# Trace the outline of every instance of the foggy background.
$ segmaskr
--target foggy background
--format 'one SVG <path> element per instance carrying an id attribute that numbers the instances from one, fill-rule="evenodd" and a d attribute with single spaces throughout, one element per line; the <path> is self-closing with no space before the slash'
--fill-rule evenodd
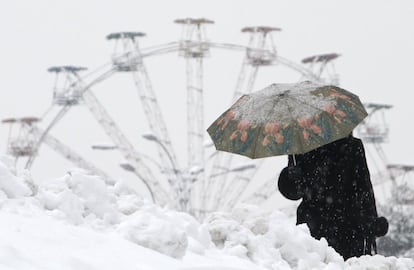
<path id="1" fill-rule="evenodd" d="M 340 86 L 357 94 L 363 102 L 374 102 L 390 104 L 395 106 L 385 114 L 390 130 L 390 142 L 383 147 L 390 163 L 413 164 L 414 149 L 412 142 L 414 108 L 413 99 L 412 65 L 414 61 L 414 5 L 412 1 L 386 1 L 380 0 L 352 1 L 314 0 L 293 1 L 237 0 L 215 1 L 175 0 L 129 1 L 125 0 L 111 1 L 54 1 L 50 0 L 24 1 L 2 1 L 0 12 L 0 28 L 2 36 L 0 46 L 0 118 L 31 116 L 41 116 L 51 104 L 54 75 L 46 71 L 48 67 L 59 65 L 77 65 L 87 67 L 92 70 L 110 61 L 113 45 L 105 39 L 107 33 L 123 31 L 142 31 L 148 35 L 140 40 L 141 48 L 176 41 L 180 38 L 181 28 L 172 22 L 178 18 L 196 18 L 203 17 L 214 20 L 215 24 L 206 26 L 210 41 L 246 45 L 248 36 L 240 31 L 245 26 L 271 26 L 283 28 L 281 32 L 276 32 L 274 36 L 279 55 L 299 63 L 302 58 L 316 54 L 336 52 L 343 55 L 335 61 L 336 70 L 340 77 Z M 144 59 L 181 165 L 186 164 L 186 97 L 184 60 L 174 53 Z M 149 131 L 131 75 L 118 73 L 91 89 L 140 152 L 155 153 L 155 145 L 141 137 Z M 90 149 L 91 144 L 110 141 L 87 109 L 80 106 L 72 109 L 50 133 L 116 178 L 125 178 L 137 183 L 135 177 L 120 169 L 118 164 L 123 158 L 116 152 L 97 152 Z M 205 123 L 206 128 L 229 106 L 243 58 L 243 53 L 211 49 L 211 57 L 204 59 Z M 33 175 L 36 180 L 62 176 L 72 165 L 44 146 L 33 167 Z M 282 66 L 261 68 L 253 90 L 259 90 L 272 83 L 296 82 L 300 75 Z M 268 160 L 265 167 L 257 176 L 257 182 L 276 177 L 286 162 L 286 157 L 275 157 Z M 5 154 L 8 126 L 0 125 L 0 152 Z"/>

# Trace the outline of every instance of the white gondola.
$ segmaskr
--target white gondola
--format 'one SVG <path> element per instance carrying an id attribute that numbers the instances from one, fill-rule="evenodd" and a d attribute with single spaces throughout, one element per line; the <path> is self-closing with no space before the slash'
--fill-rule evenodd
<path id="1" fill-rule="evenodd" d="M 362 139 L 367 143 L 384 143 L 389 141 L 389 127 L 387 122 L 385 118 L 385 111 L 391 109 L 392 105 L 385 104 L 371 103 L 364 104 L 368 114 L 367 118 L 360 125 L 357 130 L 358 135 Z"/>
<path id="2" fill-rule="evenodd" d="M 25 117 L 21 118 L 10 118 L 2 120 L 3 124 L 9 124 L 9 132 L 7 148 L 7 153 L 12 156 L 16 158 L 23 157 L 28 157 L 33 156 L 37 154 L 36 147 L 37 138 L 31 131 L 33 127 L 41 119 L 34 117 Z"/>
<path id="3" fill-rule="evenodd" d="M 55 66 L 49 68 L 48 71 L 55 74 L 55 84 L 53 90 L 53 98 L 52 103 L 58 105 L 63 106 L 67 106 L 77 105 L 81 102 L 82 96 L 82 92 L 84 87 L 79 79 L 78 74 L 83 71 L 88 69 L 84 67 L 70 66 Z"/>

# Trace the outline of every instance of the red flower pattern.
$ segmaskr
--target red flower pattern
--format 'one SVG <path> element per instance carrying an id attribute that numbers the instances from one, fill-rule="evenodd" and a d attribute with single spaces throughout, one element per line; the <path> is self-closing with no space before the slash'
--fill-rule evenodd
<path id="1" fill-rule="evenodd" d="M 280 132 L 280 125 L 276 122 L 270 122 L 265 125 L 264 132 L 265 136 L 262 142 L 263 147 L 264 146 L 267 146 L 271 141 L 272 137 L 276 143 L 280 144 L 284 142 L 284 137 Z M 286 126 L 282 127 L 285 128 L 286 128 Z"/>
<path id="2" fill-rule="evenodd" d="M 304 139 L 307 140 L 309 139 L 310 135 L 310 134 L 309 130 L 318 135 L 320 135 L 322 134 L 322 130 L 318 125 L 314 124 L 312 118 L 308 117 L 302 117 L 304 118 L 299 118 L 297 121 L 299 126 L 303 129 L 302 134 Z M 314 120 L 317 120 L 319 117 L 317 114 L 314 118 Z"/>
<path id="3" fill-rule="evenodd" d="M 338 109 L 334 106 L 332 105 L 328 105 L 324 108 L 325 110 L 325 111 L 332 115 L 334 118 L 338 123 L 342 123 L 342 119 L 346 117 L 348 115 L 343 111 Z"/>
<path id="4" fill-rule="evenodd" d="M 221 128 L 221 130 L 224 130 L 226 128 L 230 121 L 234 119 L 236 115 L 236 112 L 232 110 L 229 110 L 226 114 L 217 121 L 217 124 L 218 126 L 222 125 Z"/>
<path id="5" fill-rule="evenodd" d="M 251 128 L 251 122 L 247 120 L 242 120 L 238 123 L 237 128 L 232 134 L 231 133 L 230 140 L 234 140 L 235 139 L 240 135 L 240 139 L 242 142 L 246 142 L 248 138 L 248 134 L 247 130 Z"/>

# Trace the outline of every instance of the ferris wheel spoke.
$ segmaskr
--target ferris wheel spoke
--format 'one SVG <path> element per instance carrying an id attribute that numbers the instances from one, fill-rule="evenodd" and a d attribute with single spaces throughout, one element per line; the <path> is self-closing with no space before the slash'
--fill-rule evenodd
<path id="1" fill-rule="evenodd" d="M 263 185 L 258 188 L 255 192 L 245 199 L 242 201 L 245 203 L 257 204 L 258 205 L 263 203 L 269 199 L 272 195 L 274 195 L 277 190 L 277 180 L 274 178 L 267 180 Z M 235 203 L 237 202 L 233 202 L 233 206 Z"/>
<path id="2" fill-rule="evenodd" d="M 113 55 L 113 66 L 119 72 L 127 72 L 131 73 L 148 123 L 151 134 L 143 137 L 151 140 L 157 143 L 157 150 L 163 167 L 162 172 L 167 176 L 170 187 L 174 188 L 178 179 L 178 172 L 179 164 L 168 133 L 164 119 L 149 77 L 143 59 L 144 55 L 139 46 L 138 38 L 146 35 L 140 32 L 119 32 L 110 34 L 106 38 L 110 40 L 115 40 L 115 51 Z M 145 50 L 147 56 L 165 52 L 171 50 L 177 50 L 178 46 L 176 42 L 168 44 L 151 47 Z M 171 174 L 172 170 L 175 173 Z"/>
<path id="3" fill-rule="evenodd" d="M 206 206 L 212 209 L 216 209 L 219 205 L 220 200 L 224 197 L 228 196 L 226 192 L 224 187 L 228 186 L 228 174 L 226 172 L 231 166 L 234 156 L 227 153 L 223 153 L 219 152 L 215 157 L 212 162 L 213 162 L 212 169 L 210 175 L 209 180 L 204 189 L 205 191 L 203 199 Z M 232 103 L 243 94 L 247 94 L 252 91 L 254 82 L 256 78 L 258 70 L 258 66 L 251 66 L 245 58 L 235 90 Z M 221 175 L 218 177 L 211 177 L 215 175 Z"/>
<path id="4" fill-rule="evenodd" d="M 255 80 L 256 80 L 259 68 L 259 66 L 252 66 L 246 58 L 243 64 L 242 69 L 239 75 L 239 79 L 236 86 L 233 97 L 232 103 L 234 103 L 241 95 L 250 93 L 253 89 Z M 215 190 L 209 194 L 214 194 L 212 202 L 213 204 L 212 209 L 218 209 L 220 201 L 228 196 L 227 194 L 229 183 L 228 179 L 229 174 L 222 174 L 222 176 L 213 180 L 214 179 L 210 179 L 210 183 L 217 185 L 210 189 Z M 214 161 L 213 169 L 212 174 L 218 173 L 225 168 L 230 168 L 233 161 L 234 156 L 226 153 L 219 153 Z M 238 178 L 236 178 L 231 182 L 236 182 Z M 240 178 L 242 183 L 246 182 Z"/>
<path id="5" fill-rule="evenodd" d="M 37 139 L 33 149 L 33 154 L 29 156 L 27 162 L 26 160 L 25 169 L 29 169 L 32 167 L 35 160 L 37 156 L 37 154 L 41 146 L 44 139 L 49 132 L 63 117 L 69 110 L 71 106 L 64 106 L 57 114 L 52 120 L 40 136 L 39 135 Z"/>
<path id="6" fill-rule="evenodd" d="M 255 175 L 260 169 L 264 162 L 264 160 L 260 160 L 254 163 L 254 167 L 248 170 L 245 170 L 238 173 L 231 179 L 223 189 L 222 195 L 218 199 L 219 203 L 216 207 L 216 209 L 221 205 L 223 205 L 230 209 L 240 200 L 240 196 L 245 192 L 249 185 L 253 180 Z"/>
<path id="7" fill-rule="evenodd" d="M 203 64 L 202 58 L 186 58 L 187 80 L 187 122 L 188 126 L 187 130 L 188 144 L 188 167 L 190 168 L 203 166 L 204 162 L 204 149 L 203 145 L 204 139 L 204 120 L 203 97 L 203 87 L 202 83 L 203 77 Z"/>
<path id="8" fill-rule="evenodd" d="M 143 58 L 153 56 L 170 53 L 175 52 L 177 52 L 179 49 L 179 43 L 177 42 L 173 42 L 165 44 L 149 47 L 146 48 L 141 50 L 141 57 Z"/>
<path id="9" fill-rule="evenodd" d="M 116 146 L 118 150 L 122 153 L 125 159 L 130 162 L 133 169 L 131 171 L 139 176 L 139 177 L 145 184 L 151 188 L 149 192 L 153 192 L 157 202 L 164 204 L 171 201 L 170 196 L 161 186 L 151 171 L 142 159 L 139 153 L 134 150 L 135 148 L 129 141 L 109 115 L 105 108 L 100 104 L 98 100 L 91 91 L 83 93 L 83 99 L 85 104 L 92 113 Z"/>
<path id="10" fill-rule="evenodd" d="M 90 172 L 101 177 L 108 183 L 113 183 L 113 180 L 103 171 L 99 169 L 93 164 L 89 162 L 75 152 L 69 147 L 56 138 L 49 134 L 46 134 L 43 139 L 43 143 L 49 146 L 53 150 L 74 164 L 78 167 L 86 170 Z M 38 127 L 33 127 L 32 130 L 33 134 L 38 137 L 46 133 Z"/>
<path id="11" fill-rule="evenodd" d="M 259 68 L 263 66 L 273 65 L 277 58 L 277 51 L 273 39 L 272 32 L 279 31 L 282 29 L 272 27 L 245 27 L 241 31 L 249 34 L 249 39 L 248 44 L 245 48 L 245 56 L 239 74 L 232 100 L 233 104 L 241 95 L 250 93 L 253 89 L 255 80 L 256 80 Z M 210 175 L 217 175 L 222 173 L 222 176 L 211 179 L 211 177 L 205 187 L 205 193 L 203 199 L 204 205 L 211 205 L 211 209 L 217 209 L 221 201 L 228 196 L 226 187 L 229 186 L 228 175 L 227 173 L 223 173 L 223 169 L 229 168 L 233 159 L 233 155 L 222 153 L 218 153 L 218 155 L 214 158 L 211 173 Z M 240 178 L 242 186 L 246 181 Z M 231 182 L 237 182 L 237 179 Z"/>
<path id="12" fill-rule="evenodd" d="M 241 45 L 225 43 L 221 43 L 209 42 L 209 46 L 212 48 L 223 49 L 235 51 L 247 51 L 245 50 L 249 48 L 248 47 Z"/>
<path id="13" fill-rule="evenodd" d="M 171 170 L 179 168 L 178 161 L 169 136 L 163 116 L 154 92 L 153 92 L 150 80 L 145 70 L 144 65 L 137 71 L 131 72 L 139 95 L 144 112 L 146 116 L 150 131 L 154 137 L 154 138 L 157 143 L 157 148 L 161 163 L 164 168 L 163 172 L 171 172 Z M 169 185 L 174 185 L 171 181 Z"/>
<path id="14" fill-rule="evenodd" d="M 194 200 L 189 200 L 187 208 L 192 209 L 201 208 L 200 195 L 202 191 L 202 184 L 205 178 L 204 141 L 204 134 L 205 130 L 204 126 L 203 75 L 203 58 L 209 56 L 210 52 L 210 48 L 206 32 L 206 25 L 214 23 L 213 21 L 202 18 L 199 19 L 187 18 L 173 21 L 182 26 L 182 36 L 179 42 L 179 55 L 185 59 L 186 71 L 187 105 L 187 165 L 188 177 L 183 180 L 183 190 L 189 195 L 183 194 L 183 196 L 189 196 Z M 192 171 L 197 171 L 197 174 L 191 174 Z"/>
<path id="15" fill-rule="evenodd" d="M 317 82 L 322 82 L 320 77 L 319 77 L 311 71 L 304 67 L 298 64 L 283 57 L 279 56 L 278 55 L 277 62 L 279 63 L 289 68 L 290 68 L 304 76 L 306 79 L 311 80 Z"/>

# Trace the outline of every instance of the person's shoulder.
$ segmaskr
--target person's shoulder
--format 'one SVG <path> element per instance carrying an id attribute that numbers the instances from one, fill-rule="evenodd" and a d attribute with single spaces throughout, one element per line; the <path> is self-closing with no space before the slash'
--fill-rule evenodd
<path id="1" fill-rule="evenodd" d="M 362 140 L 358 138 L 351 136 L 347 136 L 332 143 L 335 147 L 345 145 L 357 146 L 362 145 Z"/>
<path id="2" fill-rule="evenodd" d="M 358 138 L 351 136 L 350 136 L 348 140 L 349 145 L 352 150 L 352 151 L 356 152 L 354 151 L 360 152 L 364 152 L 364 148 L 362 140 Z"/>
<path id="3" fill-rule="evenodd" d="M 355 138 L 357 137 L 350 136 L 349 138 L 349 142 L 356 145 L 361 145 L 363 144 L 361 139 L 359 138 Z"/>
<path id="4" fill-rule="evenodd" d="M 359 138 L 353 136 L 349 136 L 348 139 L 350 142 L 358 143 L 362 143 L 362 140 Z"/>

